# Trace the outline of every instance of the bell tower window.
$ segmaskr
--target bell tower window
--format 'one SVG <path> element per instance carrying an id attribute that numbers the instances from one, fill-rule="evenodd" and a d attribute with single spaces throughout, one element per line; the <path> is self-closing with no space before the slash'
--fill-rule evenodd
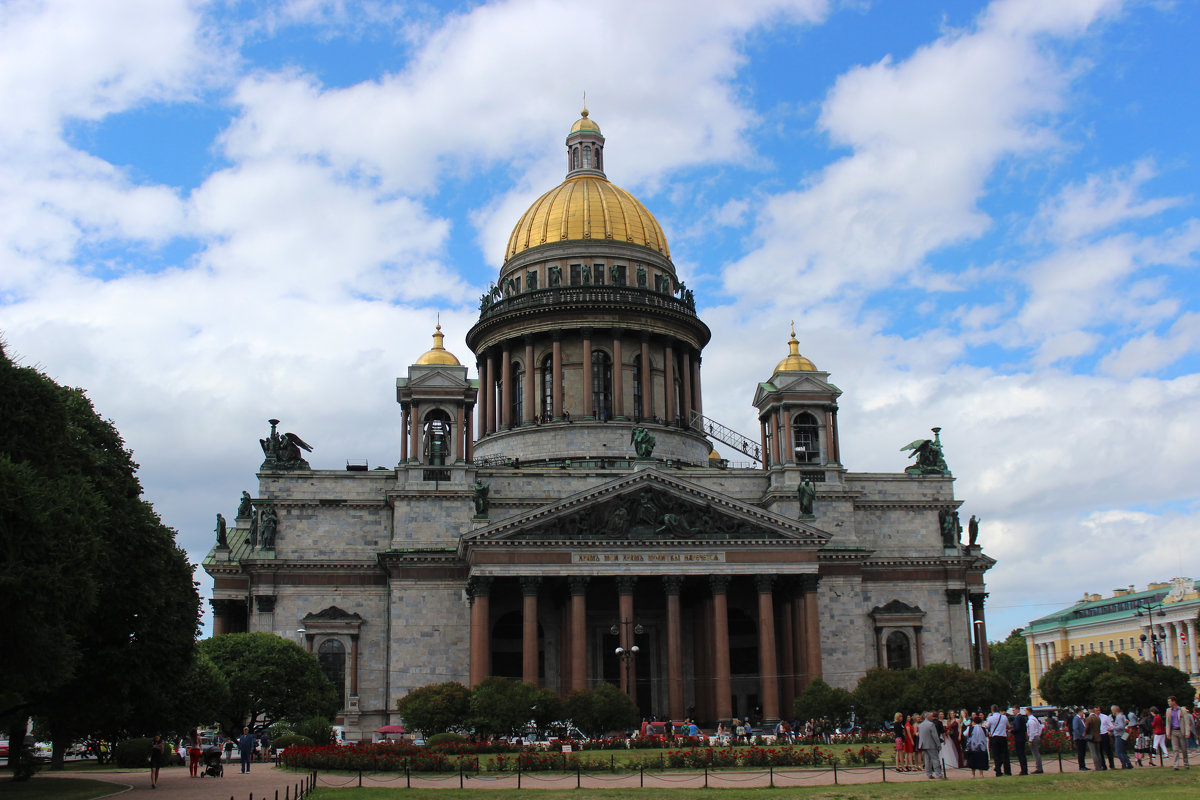
<path id="1" fill-rule="evenodd" d="M 816 419 L 811 413 L 803 412 L 793 418 L 793 438 L 795 451 L 794 455 L 796 463 L 816 463 L 820 460 L 819 437 L 819 427 Z"/>
<path id="2" fill-rule="evenodd" d="M 524 394 L 524 370 L 523 365 L 519 362 L 513 362 L 511 368 L 512 380 L 512 384 L 511 418 L 516 426 L 523 418 Z"/>

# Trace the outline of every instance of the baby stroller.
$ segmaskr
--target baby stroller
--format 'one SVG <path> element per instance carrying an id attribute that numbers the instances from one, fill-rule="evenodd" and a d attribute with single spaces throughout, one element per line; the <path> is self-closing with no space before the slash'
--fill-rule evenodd
<path id="1" fill-rule="evenodd" d="M 202 756 L 204 767 L 201 776 L 223 777 L 222 751 L 220 747 L 216 745 L 211 745 L 204 749 Z"/>

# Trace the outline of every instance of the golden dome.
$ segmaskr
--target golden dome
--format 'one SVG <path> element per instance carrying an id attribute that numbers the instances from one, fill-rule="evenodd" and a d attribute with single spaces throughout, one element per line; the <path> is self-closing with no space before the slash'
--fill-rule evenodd
<path id="1" fill-rule="evenodd" d="M 416 360 L 415 365 L 446 365 L 461 366 L 459 360 L 450 352 L 444 348 L 443 343 L 444 334 L 441 333 L 441 328 L 439 323 L 433 336 L 434 342 L 433 347 Z"/>
<path id="2" fill-rule="evenodd" d="M 600 133 L 600 129 L 595 122 L 588 118 L 589 112 L 587 108 L 581 109 L 581 118 L 574 123 L 570 132 L 574 133 L 585 130 Z"/>
<path id="3" fill-rule="evenodd" d="M 648 247 L 669 258 L 669 249 L 661 227 L 653 215 L 631 194 L 603 178 L 590 175 L 579 175 L 568 179 L 536 200 L 521 218 L 512 231 L 505 254 L 506 260 L 532 247 L 563 241 L 594 239 L 626 242 Z"/>
<path id="4" fill-rule="evenodd" d="M 795 336 L 793 324 L 790 338 L 788 343 L 789 347 L 789 355 L 779 362 L 772 373 L 803 371 L 816 371 L 815 365 L 808 359 L 799 354 L 798 347 L 798 342 Z"/>
<path id="5" fill-rule="evenodd" d="M 710 462 L 715 461 L 720 461 L 721 457 L 718 451 L 714 448 L 709 454 L 708 459 Z"/>

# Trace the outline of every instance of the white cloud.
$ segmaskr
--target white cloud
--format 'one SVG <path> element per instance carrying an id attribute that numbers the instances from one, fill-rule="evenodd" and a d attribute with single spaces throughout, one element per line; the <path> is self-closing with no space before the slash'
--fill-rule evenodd
<path id="1" fill-rule="evenodd" d="M 1150 160 L 1142 160 L 1128 168 L 1103 174 L 1090 174 L 1084 183 L 1067 185 L 1058 196 L 1044 205 L 1035 224 L 1045 230 L 1045 235 L 1054 241 L 1064 243 L 1072 242 L 1111 228 L 1125 221 L 1154 216 L 1181 203 L 1182 198 L 1170 197 L 1142 199 L 1139 195 L 1143 185 L 1157 175 L 1157 170 Z"/>

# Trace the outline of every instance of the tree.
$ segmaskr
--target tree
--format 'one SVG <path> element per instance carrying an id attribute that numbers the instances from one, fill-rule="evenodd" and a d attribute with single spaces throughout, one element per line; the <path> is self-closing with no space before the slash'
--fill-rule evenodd
<path id="1" fill-rule="evenodd" d="M 1005 679 L 1010 688 L 1006 704 L 1016 706 L 1027 706 L 1030 701 L 1030 680 L 1027 642 L 1021 634 L 1021 629 L 1013 629 L 1005 640 L 988 644 L 989 653 L 992 670 Z"/>
<path id="2" fill-rule="evenodd" d="M 339 709 L 339 699 L 336 689 L 322 671 L 317 658 L 296 643 L 268 633 L 235 633 L 222 635 L 201 641 L 200 649 L 225 676 L 229 685 L 229 700 L 214 711 L 226 735 L 238 734 L 245 725 L 255 731 L 268 728 L 278 720 L 297 722 L 316 716 L 333 717 Z"/>
<path id="3" fill-rule="evenodd" d="M 595 689 L 578 690 L 570 694 L 566 701 L 566 713 L 580 730 L 590 735 L 600 735 L 608 732 L 629 730 L 638 724 L 640 717 L 638 708 L 631 698 L 617 687 L 608 683 L 599 683 Z"/>
<path id="4" fill-rule="evenodd" d="M 1122 652 L 1115 657 L 1099 653 L 1089 653 L 1079 657 L 1071 656 L 1054 663 L 1040 679 L 1039 688 L 1046 702 L 1061 706 L 1104 706 L 1119 705 L 1123 707 L 1147 708 L 1153 705 L 1164 707 L 1167 696 L 1175 696 L 1182 705 L 1189 705 L 1195 697 L 1195 689 L 1190 686 L 1187 675 L 1178 669 L 1153 662 L 1139 662 Z"/>
<path id="5" fill-rule="evenodd" d="M 470 706 L 470 722 L 473 729 L 479 736 L 520 735 L 535 717 L 537 704 L 544 699 L 544 693 L 532 684 L 492 676 L 471 691 Z"/>
<path id="6" fill-rule="evenodd" d="M 0 693 L 1 714 L 9 720 L 10 740 L 19 746 L 27 715 L 41 716 L 54 741 L 56 766 L 69 742 L 85 734 L 162 726 L 167 708 L 162 701 L 192 660 L 199 619 L 199 600 L 187 558 L 142 495 L 135 464 L 113 424 L 98 417 L 83 390 L 61 387 L 36 370 L 16 366 L 0 346 L 0 551 L 0 673 L 6 677 Z"/>
<path id="7" fill-rule="evenodd" d="M 928 710 L 965 708 L 971 710 L 984 710 L 995 704 L 1004 704 L 1009 690 L 1007 682 L 994 672 L 967 670 L 952 664 L 931 664 L 907 670 L 872 669 L 860 680 L 853 694 L 855 706 L 865 718 L 874 721 L 890 720 L 896 711 L 908 714 Z"/>
<path id="8" fill-rule="evenodd" d="M 794 703 L 795 716 L 802 720 L 828 718 L 835 723 L 841 722 L 848 716 L 854 704 L 854 699 L 849 691 L 838 687 L 833 687 L 820 678 L 815 678 L 808 684 Z"/>
<path id="9" fill-rule="evenodd" d="M 470 711 L 471 691 L 459 682 L 446 682 L 413 689 L 397 702 L 397 709 L 408 728 L 423 732 L 426 738 L 438 733 L 463 730 Z"/>

